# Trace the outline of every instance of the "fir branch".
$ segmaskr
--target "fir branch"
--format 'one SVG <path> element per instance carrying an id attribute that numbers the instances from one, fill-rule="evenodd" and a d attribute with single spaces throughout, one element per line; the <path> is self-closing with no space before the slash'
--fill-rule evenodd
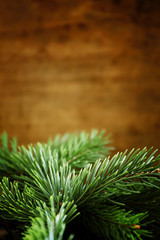
<path id="1" fill-rule="evenodd" d="M 39 216 L 35 218 L 32 218 L 31 225 L 31 227 L 27 227 L 27 229 L 25 233 L 24 234 L 23 240 L 31 240 L 29 239 L 36 240 L 62 240 L 68 216 L 73 216 L 76 210 L 75 206 L 71 203 L 63 203 L 57 215 L 55 209 L 54 204 L 54 200 L 53 195 L 50 199 L 50 207 L 47 207 L 45 203 L 43 203 L 41 208 L 40 206 L 38 209 L 39 213 Z M 67 239 L 70 240 L 73 238 L 73 235 L 69 235 L 71 236 Z"/>
<path id="2" fill-rule="evenodd" d="M 107 240 L 116 239 L 122 240 L 135 239 L 142 239 L 141 236 L 150 236 L 150 232 L 143 229 L 142 226 L 144 227 L 144 224 L 141 224 L 141 221 L 148 215 L 145 213 L 141 213 L 135 214 L 130 211 L 125 211 L 125 209 L 120 209 L 119 207 L 115 206 L 103 205 L 103 204 L 96 206 L 94 204 L 90 203 L 86 203 L 85 207 L 81 209 L 81 222 L 83 222 L 90 230 L 92 232 L 97 236 L 97 239 L 109 239 Z"/>
<path id="3" fill-rule="evenodd" d="M 17 142 L 16 138 L 13 138 L 10 142 L 10 150 L 9 148 L 8 137 L 6 132 L 5 132 L 1 135 L 0 139 L 1 139 L 0 157 L 0 179 L 4 176 L 11 175 L 13 174 L 13 170 L 12 165 L 14 165 L 14 162 L 12 160 L 12 154 L 17 152 Z"/>
<path id="4" fill-rule="evenodd" d="M 124 153 L 114 155 L 110 160 L 109 157 L 103 161 L 98 160 L 92 165 L 90 164 L 79 173 L 77 183 L 74 188 L 78 190 L 72 190 L 72 194 L 73 193 L 81 189 L 80 196 L 78 200 L 81 204 L 92 199 L 95 200 L 99 198 L 103 200 L 111 197 L 109 196 L 128 194 L 138 191 L 140 191 L 139 185 L 142 186 L 150 186 L 152 181 L 153 186 L 159 188 L 159 183 L 160 181 L 157 177 L 156 179 L 157 173 L 152 170 L 156 168 L 152 166 L 155 163 L 159 164 L 160 155 L 154 158 L 153 153 L 155 154 L 155 151 L 150 154 L 151 148 L 148 152 L 145 147 L 142 151 L 138 150 L 134 151 L 133 150 L 127 155 Z M 133 191 L 132 186 L 137 187 L 137 189 Z M 82 181 L 84 184 L 79 185 Z"/>
<path id="5" fill-rule="evenodd" d="M 82 132 L 79 134 L 66 134 L 62 137 L 59 136 L 61 135 L 57 135 L 54 140 L 50 140 L 48 144 L 53 148 L 51 149 L 57 149 L 59 154 L 59 157 L 64 159 L 65 158 L 70 164 L 72 168 L 78 168 L 80 169 L 84 167 L 89 163 L 93 163 L 99 158 L 103 158 L 110 154 L 110 150 L 114 150 L 112 149 L 114 148 L 108 145 L 112 142 L 109 139 L 109 135 L 105 137 L 104 136 L 105 132 L 104 130 L 99 133 L 96 129 L 93 129 L 90 134 L 86 133 L 87 132 Z"/>
<path id="6" fill-rule="evenodd" d="M 29 224 L 23 238 L 25 240 L 49 240 L 53 239 L 58 240 L 68 238 L 73 232 L 77 238 L 76 229 L 71 228 L 76 222 L 81 224 L 88 233 L 87 237 L 95 235 L 95 239 L 141 239 L 145 236 L 150 236 L 150 232 L 146 230 L 149 222 L 158 221 L 159 211 L 155 209 L 159 206 L 159 198 L 160 180 L 159 175 L 160 159 L 160 155 L 155 156 L 156 152 L 151 149 L 133 150 L 128 153 L 127 152 L 115 154 L 112 158 L 107 157 L 109 148 L 106 144 L 108 144 L 108 138 L 103 137 L 103 132 L 92 131 L 90 135 L 83 132 L 79 135 L 65 135 L 46 144 L 38 144 L 34 146 L 22 147 L 17 148 L 17 144 L 14 139 L 11 143 L 11 147 L 9 147 L 7 135 L 5 133 L 2 138 L 2 147 L 0 150 L 0 173 L 2 172 L 0 187 L 0 204 L 1 218 L 16 220 Z M 147 201 L 143 204 L 144 197 Z"/>
<path id="7" fill-rule="evenodd" d="M 0 210 L 5 214 L 1 215 L 3 218 L 21 221 L 27 222 L 30 221 L 30 217 L 34 217 L 37 213 L 36 207 L 37 203 L 32 199 L 29 198 L 25 193 L 27 187 L 25 187 L 24 192 L 21 193 L 19 190 L 18 186 L 18 182 L 9 182 L 8 178 L 4 177 L 2 180 L 2 182 L 0 184 Z"/>

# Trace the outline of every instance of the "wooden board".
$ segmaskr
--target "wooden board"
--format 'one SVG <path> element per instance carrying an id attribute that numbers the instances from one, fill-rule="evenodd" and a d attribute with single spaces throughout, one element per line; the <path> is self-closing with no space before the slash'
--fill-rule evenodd
<path id="1" fill-rule="evenodd" d="M 10 137 L 17 136 L 19 143 L 24 144 L 39 141 L 45 141 L 51 136 L 68 131 L 83 130 L 89 131 L 91 128 L 106 129 L 107 133 L 111 133 L 117 150 L 121 151 L 126 148 L 150 146 L 159 147 L 160 125 L 160 5 L 158 0 L 152 1 L 137 1 L 133 0 L 127 1 L 91 1 L 87 0 L 81 1 L 69 1 L 63 0 L 59 1 L 17 0 L 0 1 L 0 109 L 0 132 L 7 131 Z"/>

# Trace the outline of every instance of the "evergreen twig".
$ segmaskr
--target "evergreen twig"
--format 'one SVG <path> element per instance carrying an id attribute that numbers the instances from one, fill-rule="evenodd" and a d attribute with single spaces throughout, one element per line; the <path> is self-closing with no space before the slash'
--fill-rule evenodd
<path id="1" fill-rule="evenodd" d="M 29 145 L 27 148 L 23 146 L 17 147 L 17 143 L 14 138 L 11 142 L 9 147 L 7 133 L 2 134 L 2 145 L 0 149 L 0 218 L 18 222 L 21 227 L 23 233 L 21 237 L 24 240 L 43 240 L 82 239 L 113 239 L 118 240 L 156 238 L 157 234 L 157 228 L 160 218 L 160 198 L 159 194 L 160 184 L 160 180 L 159 165 L 160 155 L 156 154 L 157 150 L 144 148 L 122 153 L 118 153 L 111 157 L 109 155 L 111 148 L 108 144 L 110 143 L 108 136 L 104 138 L 104 131 L 100 132 L 93 130 L 90 135 L 84 132 L 77 134 L 66 134 L 61 137 L 58 134 L 55 139 L 43 144 Z"/>

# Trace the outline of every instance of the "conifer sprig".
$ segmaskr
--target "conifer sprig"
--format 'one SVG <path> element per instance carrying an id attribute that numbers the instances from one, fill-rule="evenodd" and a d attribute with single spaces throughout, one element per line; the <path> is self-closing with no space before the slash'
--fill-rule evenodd
<path id="1" fill-rule="evenodd" d="M 11 143 L 11 149 L 8 145 L 7 133 L 2 135 L 2 146 L 0 150 L 0 173 L 2 173 L 0 187 L 0 211 L 1 217 L 22 222 L 25 229 L 25 222 L 28 226 L 23 237 L 24 240 L 55 240 L 70 239 L 75 235 L 74 239 L 85 239 L 85 237 L 79 229 L 83 228 L 86 232 L 86 240 L 89 236 L 93 236 L 97 239 L 117 239 L 121 240 L 134 239 L 143 239 L 143 236 L 150 236 L 152 231 L 154 231 L 154 227 L 148 227 L 152 221 L 159 222 L 158 210 L 160 203 L 159 198 L 160 180 L 159 176 L 160 156 L 152 148 L 148 150 L 147 148 L 134 150 L 134 149 L 129 152 L 119 153 L 110 158 L 108 155 L 111 149 L 107 144 L 110 142 L 108 137 L 104 137 L 104 132 L 99 133 L 94 129 L 90 135 L 84 132 L 80 134 L 67 134 L 60 138 L 59 136 L 45 144 L 29 145 L 27 148 L 23 146 L 17 148 L 17 144 L 14 139 Z M 146 198 L 146 203 L 143 205 L 144 197 Z"/>
<path id="2" fill-rule="evenodd" d="M 41 239 L 50 240 L 55 240 L 53 239 L 62 240 L 63 236 L 66 225 L 67 222 L 72 219 L 76 211 L 76 208 L 74 204 L 73 206 L 73 202 L 67 202 L 63 203 L 58 213 L 56 213 L 54 205 L 54 199 L 52 195 L 50 198 L 50 204 L 49 208 L 43 201 L 39 207 L 37 208 L 38 212 L 37 217 L 31 219 L 31 226 L 27 227 L 27 229 L 24 235 L 23 240 L 31 240 L 29 239 L 37 240 Z M 73 235 L 70 235 L 68 239 L 69 240 L 73 239 Z"/>

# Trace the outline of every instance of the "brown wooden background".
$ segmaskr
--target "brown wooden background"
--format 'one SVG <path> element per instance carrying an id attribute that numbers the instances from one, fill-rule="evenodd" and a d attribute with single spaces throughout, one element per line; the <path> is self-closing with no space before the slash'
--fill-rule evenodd
<path id="1" fill-rule="evenodd" d="M 42 0 L 0 0 L 0 132 L 7 131 L 10 137 L 17 136 L 20 144 L 25 144 L 38 141 L 45 141 L 51 136 L 68 131 L 98 129 L 106 128 L 107 133 L 111 133 L 117 150 L 134 147 L 153 146 L 159 149 L 160 125 L 160 4 L 158 0 L 122 0 L 91 1 L 87 0 L 58 0 L 54 1 Z"/>

